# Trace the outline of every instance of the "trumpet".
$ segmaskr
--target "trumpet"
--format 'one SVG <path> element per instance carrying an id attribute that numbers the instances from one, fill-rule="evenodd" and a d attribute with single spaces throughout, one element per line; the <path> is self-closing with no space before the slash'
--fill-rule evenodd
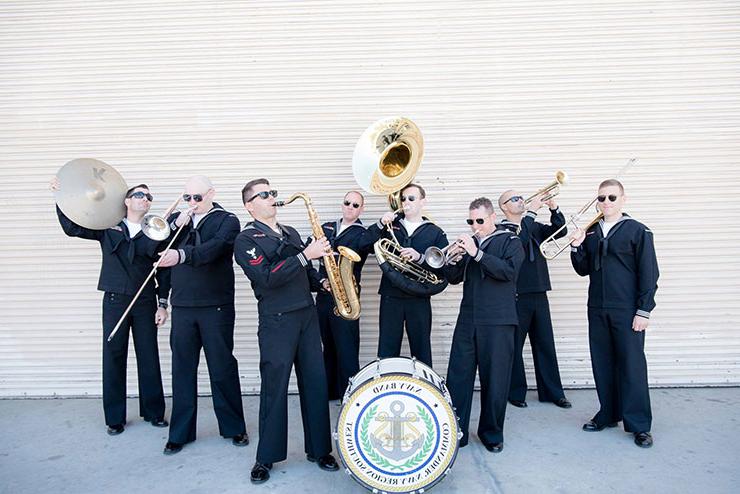
<path id="1" fill-rule="evenodd" d="M 525 206 L 539 196 L 543 196 L 541 199 L 542 202 L 546 202 L 559 194 L 561 186 L 567 184 L 569 178 L 566 172 L 562 170 L 558 170 L 555 175 L 555 180 L 539 190 L 524 201 Z"/>
<path id="2" fill-rule="evenodd" d="M 460 241 L 456 239 L 456 241 L 443 248 L 432 246 L 429 247 L 425 250 L 424 257 L 425 262 L 434 269 L 438 269 L 454 261 L 459 260 L 464 252 Z M 480 230 L 476 229 L 473 234 L 473 237 L 477 236 Z"/>

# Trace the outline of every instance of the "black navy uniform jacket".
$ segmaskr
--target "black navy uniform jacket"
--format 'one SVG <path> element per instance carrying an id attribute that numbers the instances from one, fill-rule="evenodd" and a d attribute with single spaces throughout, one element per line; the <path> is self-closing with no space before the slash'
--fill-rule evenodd
<path id="1" fill-rule="evenodd" d="M 338 247 L 342 246 L 347 247 L 357 253 L 361 258 L 360 262 L 355 262 L 353 266 L 353 272 L 356 282 L 359 286 L 361 278 L 361 272 L 372 246 L 365 235 L 366 231 L 365 227 L 359 219 L 355 222 L 344 229 L 340 235 L 338 233 L 342 225 L 342 220 L 341 218 L 335 222 L 327 222 L 322 225 L 322 229 L 326 238 L 330 243 L 334 252 L 335 260 L 339 263 L 340 257 L 338 251 Z M 322 259 L 318 271 L 320 279 L 326 279 L 327 275 L 325 266 Z M 331 295 L 322 288 L 318 291 L 320 295 Z"/>
<path id="2" fill-rule="evenodd" d="M 88 229 L 73 222 L 57 207 L 57 214 L 63 230 L 68 236 L 99 241 L 102 253 L 102 264 L 97 288 L 101 291 L 132 296 L 137 292 L 159 258 L 158 254 L 161 243 L 145 236 L 141 231 L 131 238 L 123 220 L 116 226 L 103 230 Z M 154 279 L 150 280 L 140 296 L 140 300 L 150 300 L 156 297 L 166 300 L 170 290 L 170 270 L 164 268 L 157 271 L 156 275 L 158 287 L 155 287 Z"/>
<path id="3" fill-rule="evenodd" d="M 449 244 L 446 235 L 442 229 L 424 217 L 422 223 L 410 236 L 398 217 L 391 223 L 395 236 L 402 247 L 411 247 L 422 255 L 422 259 L 418 262 L 422 267 L 443 277 L 441 270 L 435 270 L 425 263 L 423 257 L 427 248 L 431 246 L 443 248 Z M 429 298 L 415 296 L 404 291 L 393 284 L 388 276 L 384 273 L 382 277 L 378 293 L 382 295 L 405 298 Z M 391 238 L 386 226 L 379 221 L 367 228 L 367 232 L 363 244 L 372 244 L 381 238 Z"/>
<path id="4" fill-rule="evenodd" d="M 205 307 L 234 303 L 234 286 L 235 278 L 232 259 L 234 240 L 240 229 L 239 220 L 234 214 L 226 211 L 214 202 L 214 207 L 201 218 L 196 228 L 191 221 L 183 227 L 185 231 L 181 232 L 174 248 L 179 250 L 182 257 L 181 263 L 172 267 L 172 306 Z M 174 228 L 175 220 L 181 211 L 170 216 L 169 223 Z"/>
<path id="5" fill-rule="evenodd" d="M 525 257 L 520 270 L 517 283 L 517 293 L 524 294 L 545 292 L 551 290 L 551 285 L 547 261 L 540 252 L 540 244 L 566 223 L 565 217 L 559 209 L 551 210 L 550 226 L 535 221 L 537 213 L 529 211 L 524 214 L 519 225 L 504 219 L 500 224 L 516 234 L 518 229 L 518 235 L 521 240 L 525 253 Z M 567 233 L 565 228 L 555 238 L 563 238 Z"/>
<path id="6" fill-rule="evenodd" d="M 516 306 L 516 282 L 520 267 L 524 258 L 524 250 L 520 239 L 506 228 L 499 225 L 493 233 L 479 242 L 475 237 L 475 241 L 479 248 L 477 255 L 473 257 L 467 254 L 456 264 L 445 266 L 445 273 L 451 284 L 464 283 L 463 298 L 461 302 L 461 311 L 467 310 L 472 311 L 473 323 L 477 325 L 518 325 L 518 316 Z"/>
<path id="7" fill-rule="evenodd" d="M 279 314 L 313 306 L 314 302 L 310 292 L 318 286 L 318 275 L 302 252 L 304 245 L 297 230 L 289 226 L 278 224 L 283 236 L 275 232 L 267 225 L 257 220 L 248 224 L 236 238 L 234 252 L 235 259 L 250 280 L 254 294 L 258 301 L 258 310 L 261 315 Z"/>
<path id="8" fill-rule="evenodd" d="M 659 274 L 652 233 L 645 225 L 624 214 L 622 218 L 610 229 L 606 238 L 602 235 L 601 221 L 588 229 L 584 242 L 577 248 L 571 248 L 571 261 L 576 272 L 581 276 L 590 276 L 588 308 L 605 309 L 609 308 L 626 309 L 632 311 L 637 315 L 648 317 L 655 306 L 655 296 Z"/>

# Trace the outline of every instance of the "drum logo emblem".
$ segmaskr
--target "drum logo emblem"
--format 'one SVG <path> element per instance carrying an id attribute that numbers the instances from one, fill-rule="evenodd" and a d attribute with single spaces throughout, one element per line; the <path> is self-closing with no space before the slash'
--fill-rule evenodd
<path id="1" fill-rule="evenodd" d="M 380 403 L 371 407 L 361 422 L 359 437 L 364 451 L 377 465 L 392 471 L 400 471 L 415 467 L 427 457 L 435 442 L 435 427 L 432 419 L 424 407 L 417 405 L 417 411 L 404 413 L 405 407 L 403 402 L 396 400 L 388 405 L 389 411 L 379 411 Z"/>

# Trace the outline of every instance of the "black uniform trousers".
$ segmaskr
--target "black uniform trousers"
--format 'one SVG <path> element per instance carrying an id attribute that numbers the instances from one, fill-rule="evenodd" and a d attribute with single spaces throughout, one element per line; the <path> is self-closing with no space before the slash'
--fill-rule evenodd
<path id="1" fill-rule="evenodd" d="M 503 429 L 511 374 L 516 326 L 512 325 L 477 325 L 473 323 L 472 313 L 461 313 L 458 318 L 454 333 L 446 382 L 459 420 L 460 428 L 464 435 L 460 442 L 461 447 L 468 444 L 469 437 L 468 432 L 477 366 L 479 372 L 481 391 L 481 409 L 477 435 L 484 444 L 503 442 Z"/>
<path id="2" fill-rule="evenodd" d="M 208 368 L 214 409 L 218 423 L 220 436 L 233 437 L 246 431 L 243 411 L 237 362 L 233 354 L 233 339 L 235 312 L 233 303 L 219 306 L 197 307 L 174 306 L 172 312 L 172 328 L 170 336 L 170 344 L 172 351 L 172 375 L 173 396 L 169 435 L 169 441 L 182 444 L 194 441 L 196 437 L 197 413 L 197 370 L 199 366 L 201 347 L 204 351 Z"/>
<path id="3" fill-rule="evenodd" d="M 106 425 L 126 424 L 126 376 L 129 336 L 129 328 L 133 335 L 138 377 L 139 405 L 139 415 L 148 421 L 164 418 L 165 408 L 155 320 L 157 305 L 155 299 L 143 300 L 139 299 L 135 304 L 112 341 L 108 342 L 108 337 L 132 300 L 133 296 L 105 292 L 102 306 L 103 328 L 103 402 Z"/>
<path id="4" fill-rule="evenodd" d="M 625 432 L 650 432 L 652 419 L 648 384 L 646 359 L 644 352 L 645 333 L 632 330 L 634 312 L 626 309 L 600 309 L 588 308 L 589 341 L 593 372 L 601 410 L 592 418 L 595 423 L 602 425 L 623 420 Z"/>
<path id="5" fill-rule="evenodd" d="M 431 334 L 432 314 L 430 298 L 405 298 L 382 295 L 379 310 L 379 337 L 378 358 L 398 357 L 400 354 L 405 324 L 411 355 L 432 368 Z"/>
<path id="6" fill-rule="evenodd" d="M 549 305 L 546 292 L 519 294 L 517 298 L 517 309 L 519 324 L 516 334 L 514 358 L 509 395 L 509 400 L 526 401 L 527 383 L 522 353 L 525 341 L 528 335 L 532 351 L 539 402 L 554 402 L 564 397 L 564 393 L 559 372 Z"/>
<path id="7" fill-rule="evenodd" d="M 359 320 L 346 320 L 334 314 L 335 305 L 332 296 L 319 295 L 316 299 L 316 304 L 323 348 L 323 358 L 327 378 L 328 400 L 342 399 L 345 392 L 349 379 L 359 371 Z"/>
<path id="8" fill-rule="evenodd" d="M 260 366 L 261 380 L 259 422 L 259 438 L 256 461 L 260 463 L 272 463 L 285 460 L 287 456 L 288 416 L 287 401 L 288 385 L 294 363 L 299 391 L 304 437 L 304 446 L 306 454 L 317 458 L 331 453 L 330 423 L 325 371 L 323 364 L 317 312 L 314 305 L 285 313 L 259 315 L 258 339 L 260 351 Z"/>

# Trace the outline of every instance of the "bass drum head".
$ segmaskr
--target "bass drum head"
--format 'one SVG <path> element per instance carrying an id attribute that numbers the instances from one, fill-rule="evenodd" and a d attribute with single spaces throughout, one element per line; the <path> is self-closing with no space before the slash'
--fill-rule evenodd
<path id="1" fill-rule="evenodd" d="M 335 437 L 340 458 L 348 473 L 359 483 L 371 491 L 405 493 L 429 489 L 444 478 L 455 460 L 459 443 L 457 419 L 442 380 L 428 367 L 409 359 L 397 358 L 381 360 L 366 366 L 355 377 L 349 393 L 345 398 L 339 415 Z M 418 377 L 432 372 L 438 380 Z"/>

